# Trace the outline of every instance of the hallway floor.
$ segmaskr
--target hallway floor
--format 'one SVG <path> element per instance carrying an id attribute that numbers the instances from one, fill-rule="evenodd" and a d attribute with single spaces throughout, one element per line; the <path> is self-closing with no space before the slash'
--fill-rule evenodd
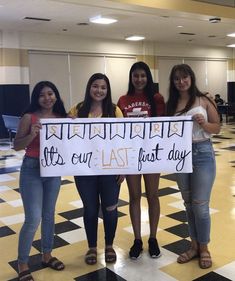
<path id="1" fill-rule="evenodd" d="M 82 204 L 75 187 L 73 177 L 64 177 L 56 208 L 55 243 L 53 254 L 64 262 L 66 267 L 64 271 L 59 272 L 46 268 L 42 268 L 40 252 L 40 231 L 37 232 L 30 255 L 31 268 L 35 281 L 55 280 L 72 281 L 70 280 L 83 281 L 172 281 L 177 280 L 181 281 L 204 280 L 216 281 L 235 280 L 235 123 L 223 124 L 220 135 L 213 137 L 213 142 L 216 153 L 217 167 L 217 175 L 212 194 L 211 203 L 212 227 L 210 249 L 213 260 L 212 268 L 205 270 L 200 269 L 196 259 L 186 264 L 180 264 L 176 262 L 177 255 L 187 248 L 189 240 L 184 208 L 179 191 L 174 180 L 174 175 L 162 174 L 160 184 L 160 191 L 161 215 L 157 237 L 163 255 L 157 259 L 151 259 L 147 252 L 147 242 L 149 233 L 148 222 L 148 214 L 146 198 L 143 187 L 142 202 L 142 233 L 145 248 L 141 258 L 135 261 L 128 259 L 128 252 L 133 240 L 133 234 L 128 211 L 128 195 L 126 183 L 122 184 L 119 203 L 119 221 L 114 246 L 118 255 L 116 264 L 107 265 L 104 260 L 104 249 L 102 215 L 99 222 L 98 263 L 92 266 L 85 265 L 84 255 L 87 250 L 87 245 L 82 216 Z M 0 140 L 0 147 L 0 281 L 10 281 L 17 280 L 17 252 L 18 234 L 24 219 L 24 214 L 18 187 L 19 171 L 24 151 L 16 152 L 11 149 L 8 140 Z"/>

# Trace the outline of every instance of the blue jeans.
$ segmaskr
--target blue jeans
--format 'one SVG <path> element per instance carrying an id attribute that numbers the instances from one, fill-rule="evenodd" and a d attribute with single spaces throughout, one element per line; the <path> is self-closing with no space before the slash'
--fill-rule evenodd
<path id="1" fill-rule="evenodd" d="M 40 177 L 39 160 L 38 158 L 24 157 L 20 174 L 20 191 L 23 203 L 25 215 L 25 220 L 19 235 L 18 256 L 18 263 L 28 263 L 29 255 L 35 233 L 41 221 L 41 248 L 43 253 L 49 253 L 52 251 L 54 240 L 54 219 L 55 207 L 60 187 L 61 179 L 60 177 Z"/>
<path id="2" fill-rule="evenodd" d="M 98 218 L 100 203 L 102 208 L 105 238 L 105 245 L 112 245 L 115 235 L 117 224 L 118 218 L 118 214 L 117 207 L 120 188 L 116 180 L 116 176 L 112 175 L 106 175 L 104 176 L 75 176 L 75 180 L 77 189 L 79 193 L 84 206 L 84 223 L 89 247 L 97 247 L 97 238 Z"/>
<path id="3" fill-rule="evenodd" d="M 210 240 L 210 227 L 211 223 L 209 209 L 209 204 L 211 192 L 215 177 L 216 173 L 216 167 L 214 151 L 210 140 L 201 142 L 193 143 L 192 148 L 192 152 L 193 172 L 188 174 L 176 174 L 177 179 L 177 183 L 182 194 L 182 198 L 183 198 L 186 209 L 187 218 L 188 220 L 189 232 L 191 239 L 196 241 L 200 244 L 207 244 Z"/>

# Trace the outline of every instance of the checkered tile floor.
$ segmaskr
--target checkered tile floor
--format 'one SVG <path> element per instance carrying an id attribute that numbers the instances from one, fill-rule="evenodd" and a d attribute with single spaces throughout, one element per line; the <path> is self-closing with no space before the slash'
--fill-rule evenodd
<path id="1" fill-rule="evenodd" d="M 210 249 L 213 259 L 213 267 L 207 270 L 203 270 L 198 267 L 197 260 L 193 260 L 187 264 L 181 265 L 176 262 L 177 255 L 188 247 L 189 241 L 186 218 L 181 196 L 174 180 L 174 175 L 161 175 L 160 189 L 161 213 L 157 237 L 161 248 L 162 256 L 157 259 L 151 259 L 147 253 L 147 243 L 149 232 L 147 203 L 143 185 L 142 204 L 142 232 L 145 249 L 140 259 L 133 261 L 128 258 L 128 252 L 133 240 L 133 233 L 130 221 L 128 207 L 128 193 L 126 183 L 122 185 L 119 203 L 119 222 L 114 246 L 118 256 L 117 262 L 113 265 L 106 265 L 104 258 L 104 249 L 102 216 L 100 212 L 99 224 L 98 263 L 93 266 L 87 266 L 84 262 L 84 255 L 87 249 L 86 237 L 82 217 L 83 207 L 75 187 L 73 177 L 67 177 L 63 178 L 60 194 L 57 202 L 56 213 L 55 242 L 53 254 L 62 260 L 66 266 L 65 271 L 57 272 L 41 266 L 40 245 L 40 230 L 36 234 L 30 255 L 30 266 L 35 280 L 92 281 L 121 281 L 125 280 L 132 281 L 169 281 L 178 280 L 187 281 L 196 280 L 200 281 L 207 280 L 216 281 L 235 280 L 235 252 L 234 248 L 235 242 L 235 175 L 234 171 L 235 163 L 235 141 L 234 136 L 235 124 L 225 124 L 222 129 L 221 134 L 213 138 L 217 162 L 217 176 L 212 195 L 211 205 L 212 227 Z M 17 280 L 17 252 L 18 234 L 24 219 L 24 213 L 18 187 L 19 171 L 24 151 L 16 152 L 11 149 L 8 140 L 0 140 L 0 247 L 1 251 L 0 264 L 0 281 L 10 281 Z"/>

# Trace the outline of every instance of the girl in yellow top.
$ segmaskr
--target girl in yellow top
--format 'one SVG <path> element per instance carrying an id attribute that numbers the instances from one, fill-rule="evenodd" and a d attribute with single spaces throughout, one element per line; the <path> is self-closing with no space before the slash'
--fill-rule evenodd
<path id="1" fill-rule="evenodd" d="M 105 235 L 105 259 L 106 263 L 111 263 L 116 261 L 116 254 L 112 246 L 116 231 L 118 216 L 117 209 L 120 185 L 124 178 L 123 176 L 107 175 L 93 176 L 74 176 L 75 180 L 76 186 L 84 206 L 84 222 L 89 248 L 85 256 L 85 262 L 90 265 L 97 263 L 97 234 L 99 209 L 100 205 L 102 209 Z M 106 75 L 99 73 L 95 73 L 90 78 L 87 83 L 84 101 L 71 108 L 69 115 L 71 117 L 79 117 L 83 118 L 90 117 L 123 117 L 121 110 L 117 106 L 112 103 L 111 94 L 111 90 L 109 80 Z"/>

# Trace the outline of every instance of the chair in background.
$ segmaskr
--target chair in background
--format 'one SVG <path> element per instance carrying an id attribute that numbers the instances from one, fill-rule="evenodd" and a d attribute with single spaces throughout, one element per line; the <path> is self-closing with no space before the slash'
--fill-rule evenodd
<path id="1" fill-rule="evenodd" d="M 20 118 L 21 117 L 9 115 L 2 115 L 2 116 L 4 123 L 6 129 L 7 129 L 9 136 L 10 142 L 12 142 L 12 138 L 15 133 L 16 133 L 18 126 Z"/>

